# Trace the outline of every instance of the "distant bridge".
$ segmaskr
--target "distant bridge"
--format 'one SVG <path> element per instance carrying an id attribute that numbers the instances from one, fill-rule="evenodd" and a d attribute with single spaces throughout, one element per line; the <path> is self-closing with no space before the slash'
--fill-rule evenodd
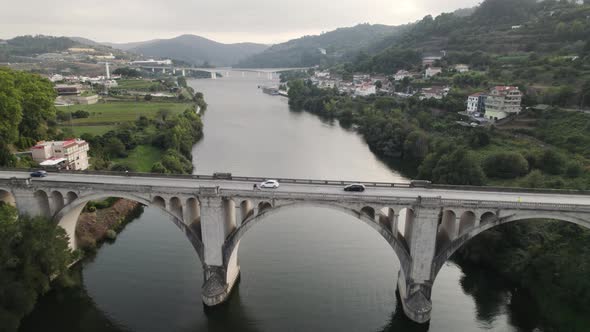
<path id="1" fill-rule="evenodd" d="M 0 200 L 16 206 L 21 214 L 48 216 L 67 231 L 72 249 L 76 247 L 76 227 L 79 216 L 87 202 L 114 196 L 158 207 L 169 216 L 194 247 L 203 265 L 205 279 L 202 289 L 202 301 L 210 306 L 224 302 L 228 297 L 239 274 L 238 249 L 241 238 L 259 221 L 282 210 L 300 206 L 320 206 L 340 211 L 353 216 L 375 230 L 392 247 L 400 262 L 398 285 L 404 311 L 409 318 L 420 323 L 429 321 L 431 313 L 431 292 L 437 273 L 454 252 L 475 236 L 488 229 L 514 221 L 534 219 L 551 219 L 567 221 L 590 229 L 590 196 L 589 192 L 436 185 L 416 188 L 407 183 L 364 183 L 367 189 L 364 193 L 343 192 L 343 186 L 350 181 L 280 179 L 280 189 L 253 190 L 253 184 L 264 180 L 263 178 L 237 177 L 222 179 L 213 176 L 191 175 L 171 175 L 132 173 L 69 172 L 51 173 L 47 178 L 30 178 L 29 173 L 21 170 L 0 170 Z"/>
<path id="2" fill-rule="evenodd" d="M 171 73 L 175 74 L 179 71 L 184 77 L 188 71 L 210 72 L 212 80 L 217 78 L 217 73 L 225 73 L 225 77 L 229 77 L 231 72 L 241 72 L 243 77 L 245 72 L 252 72 L 260 74 L 258 75 L 265 74 L 271 80 L 278 73 L 289 71 L 302 71 L 307 70 L 312 67 L 284 68 L 267 68 L 263 69 L 247 68 L 237 68 L 227 67 L 207 68 L 189 67 L 167 66 L 141 65 L 137 65 L 136 68 L 140 68 L 154 72 L 159 71 L 163 73 Z"/>

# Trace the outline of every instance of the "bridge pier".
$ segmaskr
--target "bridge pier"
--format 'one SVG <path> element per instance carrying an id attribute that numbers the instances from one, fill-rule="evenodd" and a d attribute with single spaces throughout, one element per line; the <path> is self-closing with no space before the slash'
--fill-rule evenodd
<path id="1" fill-rule="evenodd" d="M 211 79 L 216 79 L 217 77 L 216 78 L 216 73 L 215 72 L 211 72 Z"/>
<path id="2" fill-rule="evenodd" d="M 186 76 L 186 72 L 185 69 L 182 69 L 182 76 L 185 77 Z"/>
<path id="3" fill-rule="evenodd" d="M 226 301 L 239 277 L 240 271 L 237 256 L 237 249 L 226 262 L 223 258 L 223 246 L 227 237 L 236 228 L 236 221 L 235 206 L 232 200 L 215 196 L 204 198 L 201 202 L 201 226 L 204 249 L 204 283 L 202 287 L 202 299 L 204 303 L 209 306 L 217 305 Z"/>
<path id="4" fill-rule="evenodd" d="M 435 254 L 436 241 L 438 221 L 440 217 L 440 208 L 433 206 L 430 207 L 422 205 L 414 207 L 414 213 L 412 222 L 412 226 L 409 232 L 407 241 L 412 259 L 412 263 L 409 270 L 405 276 L 400 270 L 398 281 L 398 288 L 404 312 L 408 318 L 419 323 L 424 323 L 429 322 L 432 308 L 431 295 L 432 286 L 434 282 L 434 276 L 432 264 Z"/>

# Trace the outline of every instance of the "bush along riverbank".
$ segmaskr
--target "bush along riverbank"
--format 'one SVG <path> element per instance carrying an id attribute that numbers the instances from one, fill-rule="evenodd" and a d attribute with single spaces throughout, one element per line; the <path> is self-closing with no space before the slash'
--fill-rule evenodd
<path id="1" fill-rule="evenodd" d="M 80 215 L 76 231 L 76 235 L 78 240 L 78 247 L 86 252 L 94 252 L 104 241 L 114 241 L 119 233 L 124 229 L 127 224 L 141 215 L 143 211 L 143 206 L 136 202 L 130 200 L 113 198 L 108 199 L 100 202 L 89 202 L 86 207 L 84 212 Z"/>
<path id="2" fill-rule="evenodd" d="M 590 189 L 590 164 L 587 153 L 590 149 L 590 116 L 576 113 L 551 110 L 536 113 L 526 112 L 520 116 L 527 118 L 528 129 L 507 130 L 501 127 L 481 128 L 460 125 L 458 112 L 465 106 L 451 93 L 441 100 L 399 99 L 387 96 L 351 97 L 338 94 L 338 90 L 317 88 L 310 81 L 296 80 L 289 82 L 289 103 L 293 109 L 309 111 L 324 118 L 339 120 L 341 126 L 354 129 L 360 133 L 377 156 L 403 166 L 402 172 L 409 177 L 429 180 L 435 183 L 463 185 L 494 185 L 536 188 L 551 188 Z M 482 233 L 457 252 L 452 258 L 461 264 L 478 265 L 491 269 L 531 295 L 537 302 L 544 321 L 540 323 L 548 330 L 587 331 L 590 321 L 584 313 L 590 312 L 590 232 L 575 225 L 553 220 L 532 220 L 507 224 Z"/>

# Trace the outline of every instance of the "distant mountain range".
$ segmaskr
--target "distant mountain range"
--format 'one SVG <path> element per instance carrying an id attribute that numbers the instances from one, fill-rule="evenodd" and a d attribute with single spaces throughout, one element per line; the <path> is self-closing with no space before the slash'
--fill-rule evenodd
<path id="1" fill-rule="evenodd" d="M 103 42 L 99 43 L 91 40 L 79 37 L 71 37 L 74 41 L 90 45 L 100 44 L 133 53 L 142 55 L 146 57 L 169 58 L 182 61 L 190 64 L 199 65 L 206 63 L 216 66 L 231 66 L 252 55 L 263 51 L 268 48 L 268 45 L 252 43 L 245 43 L 225 44 L 213 41 L 206 38 L 194 35 L 183 35 L 169 39 L 158 39 L 140 42 L 122 43 L 113 43 Z"/>

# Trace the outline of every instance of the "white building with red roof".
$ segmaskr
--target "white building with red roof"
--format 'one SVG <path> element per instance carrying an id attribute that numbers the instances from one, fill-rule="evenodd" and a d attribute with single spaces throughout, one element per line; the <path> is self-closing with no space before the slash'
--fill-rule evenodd
<path id="1" fill-rule="evenodd" d="M 485 101 L 485 117 L 491 120 L 498 120 L 520 113 L 521 109 L 522 94 L 518 88 L 514 86 L 497 86 L 492 88 Z"/>
<path id="2" fill-rule="evenodd" d="M 77 139 L 69 139 L 64 141 L 44 141 L 38 142 L 35 146 L 31 148 L 32 156 L 33 160 L 43 166 L 62 168 L 70 170 L 86 170 L 89 166 L 89 159 L 88 157 L 89 145 L 85 140 Z"/>

